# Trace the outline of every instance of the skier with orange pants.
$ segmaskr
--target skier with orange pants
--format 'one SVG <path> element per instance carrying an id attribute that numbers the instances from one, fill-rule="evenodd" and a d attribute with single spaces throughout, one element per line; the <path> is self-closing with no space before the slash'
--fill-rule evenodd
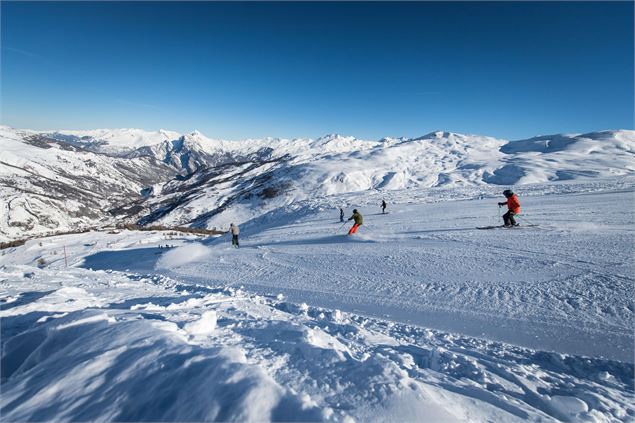
<path id="1" fill-rule="evenodd" d="M 347 220 L 354 220 L 354 224 L 349 231 L 348 234 L 349 235 L 355 234 L 360 226 L 363 224 L 363 218 L 361 214 L 360 214 L 356 208 L 355 210 L 354 208 L 352 216 Z"/>
<path id="2" fill-rule="evenodd" d="M 498 202 L 499 207 L 506 205 L 508 208 L 508 212 L 503 215 L 504 225 L 506 227 L 511 227 L 519 225 L 515 222 L 514 216 L 520 214 L 521 210 L 520 203 L 517 196 L 510 190 L 504 190 L 503 195 L 508 199 L 504 202 Z"/>

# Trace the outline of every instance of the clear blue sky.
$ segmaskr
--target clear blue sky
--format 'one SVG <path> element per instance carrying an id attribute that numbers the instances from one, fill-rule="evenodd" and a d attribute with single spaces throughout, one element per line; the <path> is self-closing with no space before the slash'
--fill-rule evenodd
<path id="1" fill-rule="evenodd" d="M 231 139 L 268 136 L 313 137 L 335 132 L 374 140 L 386 136 L 417 136 L 436 130 L 489 135 L 512 139 L 561 132 L 584 132 L 603 129 L 633 129 L 634 87 L 633 2 L 593 2 L 463 3 L 454 2 L 364 3 L 224 3 L 112 2 L 30 3 L 1 1 L 2 124 L 34 129 L 87 129 L 109 127 L 165 128 L 183 132 L 197 129 L 209 136 Z"/>

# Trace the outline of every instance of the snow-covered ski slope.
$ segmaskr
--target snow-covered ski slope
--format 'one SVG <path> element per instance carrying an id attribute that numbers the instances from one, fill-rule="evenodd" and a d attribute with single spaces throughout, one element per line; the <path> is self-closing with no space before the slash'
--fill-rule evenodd
<path id="1" fill-rule="evenodd" d="M 520 228 L 479 231 L 476 227 L 501 223 L 496 198 L 490 198 L 422 204 L 415 202 L 389 205 L 387 216 L 381 214 L 379 196 L 372 205 L 367 198 L 348 199 L 347 219 L 354 206 L 364 215 L 364 224 L 356 237 L 345 236 L 351 222 L 341 227 L 336 208 L 306 214 L 302 208 L 290 216 L 270 217 L 259 232 L 260 221 L 247 225 L 240 254 L 219 247 L 228 246 L 228 239 L 219 240 L 212 244 L 209 255 L 199 262 L 165 267 L 172 275 L 212 285 L 239 284 L 261 293 L 281 292 L 291 299 L 429 326 L 445 330 L 506 341 L 530 347 L 633 361 L 633 310 L 635 223 L 632 208 L 634 197 L 632 188 L 611 192 L 574 192 L 567 195 L 541 195 L 547 187 L 538 185 L 521 195 L 524 214 L 518 218 Z M 586 188 L 579 185 L 552 186 L 556 190 Z M 408 193 L 402 192 L 392 197 L 394 201 L 407 200 Z M 541 226 L 522 228 L 530 222 Z M 427 190 L 426 194 L 434 196 L 435 190 Z"/>
<path id="2" fill-rule="evenodd" d="M 357 237 L 346 238 L 335 208 L 312 201 L 272 212 L 243 226 L 240 249 L 231 249 L 228 237 L 205 241 L 190 236 L 173 239 L 161 232 L 90 233 L 33 240 L 0 256 L 0 316 L 2 320 L 2 393 L 0 407 L 4 420 L 260 421 L 264 420 L 387 421 L 633 421 L 635 417 L 633 374 L 634 249 L 633 179 L 525 186 L 518 190 L 524 211 L 519 221 L 540 226 L 482 231 L 475 227 L 499 222 L 495 191 L 482 190 L 482 200 L 468 189 L 401 190 L 383 194 L 389 203 L 387 215 L 380 214 L 380 193 L 337 197 L 349 215 L 354 206 L 363 213 L 365 222 Z M 68 253 L 69 268 L 64 267 L 63 245 Z M 47 263 L 42 269 L 35 267 L 40 257 Z"/>

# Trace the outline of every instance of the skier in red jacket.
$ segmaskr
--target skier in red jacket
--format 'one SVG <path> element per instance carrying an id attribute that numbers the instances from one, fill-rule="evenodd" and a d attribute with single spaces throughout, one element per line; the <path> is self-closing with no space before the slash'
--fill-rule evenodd
<path id="1" fill-rule="evenodd" d="M 506 190 L 502 193 L 507 199 L 507 201 L 498 203 L 499 207 L 502 206 L 507 205 L 509 211 L 503 215 L 504 223 L 504 227 L 509 227 L 518 226 L 513 216 L 520 214 L 521 210 L 520 204 L 517 196 L 510 190 Z"/>

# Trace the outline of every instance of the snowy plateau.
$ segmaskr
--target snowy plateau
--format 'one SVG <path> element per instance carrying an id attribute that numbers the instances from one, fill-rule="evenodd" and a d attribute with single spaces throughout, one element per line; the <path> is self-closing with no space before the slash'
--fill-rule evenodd
<path id="1" fill-rule="evenodd" d="M 634 373 L 635 221 L 635 131 L 624 130 L 545 136 L 511 142 L 491 137 L 436 132 L 417 138 L 386 138 L 375 142 L 332 134 L 318 139 L 213 140 L 200 133 L 150 132 L 135 129 L 41 132 L 0 126 L 0 241 L 10 245 L 0 251 L 0 420 L 5 421 L 301 421 L 384 422 L 594 422 L 635 421 Z M 228 235 L 208 236 L 165 230 L 140 231 L 114 228 L 118 223 L 227 230 L 230 221 L 240 225 L 240 249 L 232 248 Z M 499 203 L 503 189 L 514 189 L 523 205 L 518 228 L 476 229 L 501 224 Z M 350 224 L 339 222 L 339 207 L 362 212 L 364 223 L 356 236 L 345 236 Z M 388 203 L 386 215 L 380 209 L 382 199 Z"/>

